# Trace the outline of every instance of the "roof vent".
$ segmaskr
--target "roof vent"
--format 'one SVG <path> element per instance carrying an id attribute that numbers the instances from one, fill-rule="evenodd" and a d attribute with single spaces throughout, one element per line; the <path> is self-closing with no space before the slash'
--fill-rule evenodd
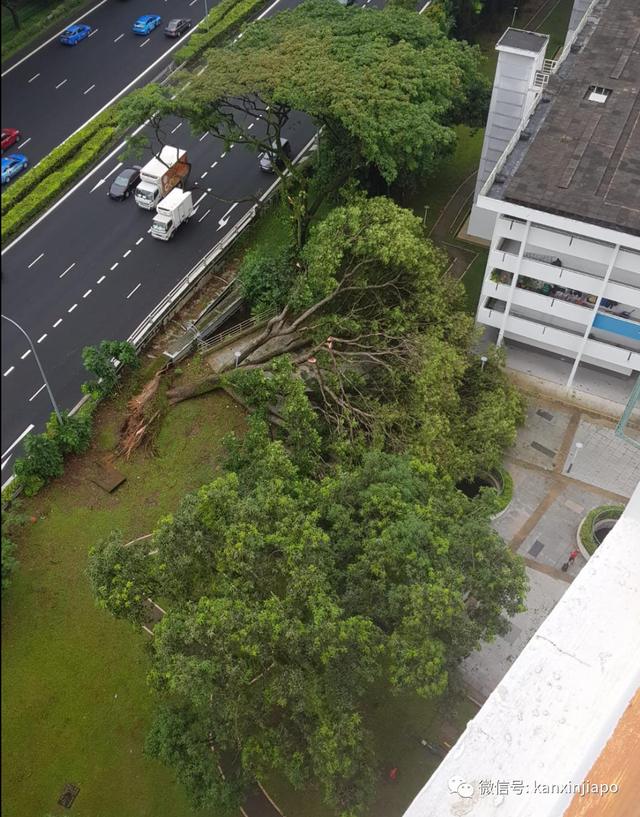
<path id="1" fill-rule="evenodd" d="M 587 91 L 584 98 L 591 102 L 595 102 L 601 104 L 605 104 L 613 90 L 598 86 L 590 86 Z"/>
<path id="2" fill-rule="evenodd" d="M 503 185 L 507 180 L 507 178 L 506 174 L 500 173 L 498 173 L 495 177 L 494 182 L 499 185 Z"/>
<path id="3" fill-rule="evenodd" d="M 577 41 L 576 41 L 571 44 L 570 49 L 570 53 L 574 54 L 578 53 L 581 49 L 582 47 L 582 43 Z"/>
<path id="4" fill-rule="evenodd" d="M 519 141 L 528 141 L 531 137 L 531 131 L 527 130 L 523 130 L 520 135 L 519 139 L 521 140 Z"/>

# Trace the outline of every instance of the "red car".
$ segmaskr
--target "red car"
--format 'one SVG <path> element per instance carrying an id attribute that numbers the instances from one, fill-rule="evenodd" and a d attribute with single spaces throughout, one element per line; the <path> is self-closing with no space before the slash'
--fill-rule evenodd
<path id="1" fill-rule="evenodd" d="M 15 143 L 19 142 L 21 137 L 20 133 L 18 130 L 10 128 L 3 128 L 1 135 L 1 146 L 2 154 L 8 148 Z"/>

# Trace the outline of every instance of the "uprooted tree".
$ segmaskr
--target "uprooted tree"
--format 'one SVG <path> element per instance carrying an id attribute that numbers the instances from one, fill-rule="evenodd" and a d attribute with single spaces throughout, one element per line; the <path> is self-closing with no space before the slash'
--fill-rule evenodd
<path id="1" fill-rule="evenodd" d="M 354 817 L 371 799 L 377 773 L 365 702 L 374 684 L 384 684 L 394 693 L 415 692 L 427 698 L 443 693 L 451 669 L 483 640 L 508 630 L 506 617 L 520 610 L 526 582 L 523 567 L 490 528 L 491 496 L 470 501 L 427 466 L 408 456 L 369 451 L 355 469 L 334 468 L 325 479 L 302 474 L 281 442 L 271 440 L 266 422 L 253 416 L 244 439 L 229 440 L 230 458 L 224 475 L 183 500 L 175 514 L 160 520 L 152 543 L 158 554 L 148 558 L 148 542 L 124 547 L 117 532 L 91 552 L 90 573 L 98 603 L 114 615 L 138 623 L 144 620 L 144 599 L 155 592 L 165 600 L 166 614 L 154 630 L 150 682 L 163 701 L 147 743 L 147 752 L 169 764 L 197 807 L 238 806 L 250 782 L 279 769 L 296 788 L 314 779 L 323 786 L 327 803 L 340 815 Z"/>
<path id="2" fill-rule="evenodd" d="M 449 38 L 439 16 L 431 18 L 400 10 L 378 11 L 342 8 L 336 3 L 309 2 L 250 25 L 233 45 L 208 50 L 206 67 L 182 78 L 189 81 L 179 92 L 153 84 L 132 93 L 119 106 L 120 123 L 125 128 L 149 121 L 158 142 L 166 144 L 165 119 L 174 115 L 188 120 L 194 133 L 208 133 L 224 141 L 225 149 L 237 144 L 272 155 L 294 223 L 296 247 L 303 248 L 310 223 L 327 195 L 343 186 L 350 177 L 372 171 L 391 184 L 400 173 L 431 173 L 456 146 L 455 124 L 482 125 L 488 103 L 489 85 L 479 70 L 480 51 Z M 282 150 L 282 140 L 301 113 L 311 117 L 323 132 L 315 172 L 296 164 Z M 149 141 L 141 137 L 131 145 L 138 149 Z"/>
<path id="3" fill-rule="evenodd" d="M 424 236 L 419 218 L 385 198 L 367 199 L 362 197 L 343 207 L 337 207 L 311 231 L 286 304 L 241 351 L 238 370 L 228 367 L 197 382 L 169 390 L 166 397 L 173 404 L 230 383 L 239 383 L 251 373 L 267 368 L 277 356 L 288 353 L 294 373 L 303 380 L 316 409 L 337 438 L 346 439 L 351 445 L 362 437 L 395 452 L 409 446 L 425 461 L 436 463 L 454 477 L 472 476 L 479 467 L 490 467 L 499 463 L 504 448 L 513 442 L 517 425 L 523 420 L 522 400 L 506 380 L 500 352 L 487 352 L 489 359 L 483 368 L 473 350 L 477 338 L 472 319 L 464 312 L 464 291 L 457 282 L 443 278 L 447 260 Z"/>

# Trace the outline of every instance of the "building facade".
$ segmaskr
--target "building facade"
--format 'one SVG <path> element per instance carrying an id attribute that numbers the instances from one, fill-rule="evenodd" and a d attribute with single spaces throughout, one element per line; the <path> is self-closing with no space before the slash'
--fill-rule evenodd
<path id="1" fill-rule="evenodd" d="M 509 29 L 498 44 L 499 60 L 469 233 L 490 239 L 489 255 L 477 315 L 478 322 L 487 326 L 491 339 L 528 345 L 573 362 L 566 385 L 571 387 L 579 366 L 590 366 L 628 376 L 640 373 L 640 4 L 635 0 L 593 0 L 568 36 L 567 45 L 557 61 L 544 60 L 545 38 Z"/>

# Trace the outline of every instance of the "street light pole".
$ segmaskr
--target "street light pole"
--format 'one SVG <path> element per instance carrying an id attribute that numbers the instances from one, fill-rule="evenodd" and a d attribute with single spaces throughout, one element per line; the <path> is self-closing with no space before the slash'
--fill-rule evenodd
<path id="1" fill-rule="evenodd" d="M 426 228 L 427 216 L 429 208 L 429 205 L 425 205 L 425 211 L 423 221 L 423 228 Z"/>
<path id="2" fill-rule="evenodd" d="M 205 12 L 205 17 L 207 21 L 207 31 L 211 30 L 210 29 L 210 23 L 208 13 L 207 0 L 204 0 Z"/>
<path id="3" fill-rule="evenodd" d="M 512 27 L 514 26 L 516 15 L 517 15 L 518 7 L 514 5 L 513 14 L 513 16 L 511 26 Z"/>
<path id="4" fill-rule="evenodd" d="M 27 339 L 35 358 L 42 377 L 50 398 L 53 407 L 59 423 L 63 425 L 63 420 L 50 386 L 32 340 L 23 328 L 13 320 L 2 314 L 1 317 L 15 326 Z"/>
<path id="5" fill-rule="evenodd" d="M 579 451 L 583 448 L 583 444 L 580 442 L 575 442 L 575 450 L 573 456 L 569 465 L 567 469 L 567 475 L 570 473 L 576 460 Z"/>

